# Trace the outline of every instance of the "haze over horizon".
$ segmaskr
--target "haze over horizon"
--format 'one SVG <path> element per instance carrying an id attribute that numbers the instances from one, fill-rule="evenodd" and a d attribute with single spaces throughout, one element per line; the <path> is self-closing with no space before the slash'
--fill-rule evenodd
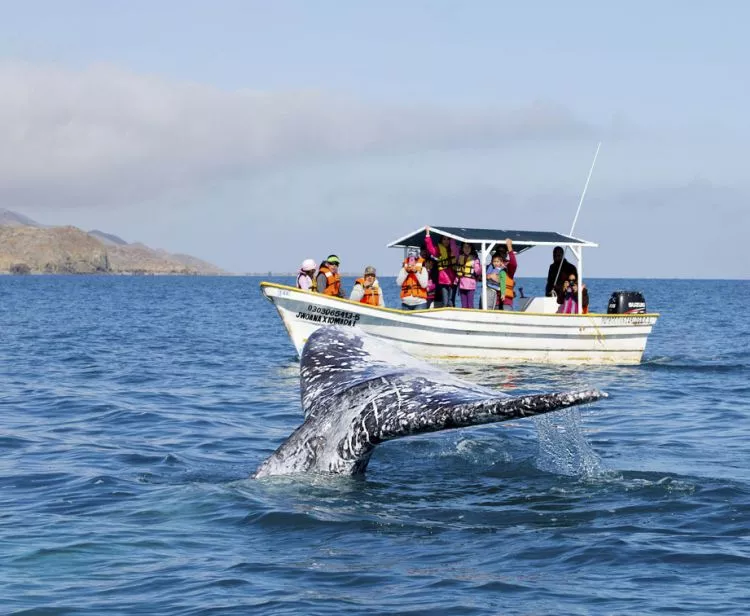
<path id="1" fill-rule="evenodd" d="M 47 224 L 96 229 L 209 261 L 229 271 L 293 271 L 306 256 L 318 260 L 335 251 L 349 273 L 372 263 L 385 274 L 396 271 L 402 252 L 385 248 L 386 243 L 424 224 L 568 232 L 597 142 L 604 142 L 574 235 L 601 244 L 585 252 L 585 274 L 592 277 L 750 278 L 741 250 L 750 224 L 750 181 L 747 176 L 750 88 L 744 75 L 750 48 L 745 32 L 750 6 L 743 3 L 639 2 L 617 5 L 583 1 L 510 3 L 428 1 L 361 3 L 282 1 L 274 2 L 44 2 L 5 2 L 0 32 L 0 206 Z M 552 251 L 537 249 L 521 255 L 519 276 L 544 276 Z"/>

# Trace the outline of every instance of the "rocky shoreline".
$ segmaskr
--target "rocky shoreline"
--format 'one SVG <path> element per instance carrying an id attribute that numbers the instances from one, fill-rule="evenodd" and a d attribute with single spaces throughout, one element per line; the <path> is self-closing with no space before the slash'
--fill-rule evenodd
<path id="1" fill-rule="evenodd" d="M 73 226 L 49 227 L 38 224 L 24 216 L 5 210 L 0 210 L 0 273 L 21 275 L 32 274 L 94 274 L 117 275 L 226 275 L 227 273 L 212 264 L 189 255 L 175 254 L 151 248 L 140 243 L 128 243 L 116 236 L 98 231 L 87 232 Z"/>

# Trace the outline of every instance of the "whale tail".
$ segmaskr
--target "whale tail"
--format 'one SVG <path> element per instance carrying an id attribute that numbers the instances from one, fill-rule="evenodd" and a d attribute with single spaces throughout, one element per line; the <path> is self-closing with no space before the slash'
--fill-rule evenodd
<path id="1" fill-rule="evenodd" d="M 422 412 L 406 413 L 393 408 L 377 413 L 373 410 L 367 412 L 364 418 L 364 424 L 373 436 L 370 442 L 376 443 L 412 435 L 500 422 L 538 415 L 577 405 L 588 403 L 607 397 L 606 393 L 596 390 L 584 390 L 580 391 L 540 394 L 510 397 L 500 394 L 477 401 L 472 394 L 464 399 L 460 392 L 452 392 L 449 399 L 443 404 Z"/>
<path id="2" fill-rule="evenodd" d="M 379 443 L 407 436 L 529 417 L 584 403 L 592 402 L 607 396 L 600 391 L 592 390 L 512 396 L 458 378 L 412 357 L 388 343 L 360 332 L 324 326 L 311 334 L 302 352 L 300 373 L 301 395 L 305 418 L 302 424 L 256 471 L 254 477 L 305 472 L 360 474 L 365 472 L 372 452 Z"/>

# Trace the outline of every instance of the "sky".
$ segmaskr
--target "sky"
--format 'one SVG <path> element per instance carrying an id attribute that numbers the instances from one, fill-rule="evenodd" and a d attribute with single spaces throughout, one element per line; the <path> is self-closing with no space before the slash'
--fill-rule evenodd
<path id="1" fill-rule="evenodd" d="M 339 254 L 344 272 L 358 272 L 371 263 L 384 275 L 396 273 L 403 254 L 385 244 L 423 225 L 569 232 L 598 141 L 603 145 L 573 234 L 600 245 L 585 251 L 585 273 L 592 277 L 669 278 L 750 278 L 744 243 L 750 229 L 750 177 L 747 172 L 750 137 L 750 39 L 746 35 L 750 3 L 678 1 L 612 3 L 579 0 L 518 2 L 466 0 L 292 1 L 0 0 L 0 206 L 49 224 L 98 229 L 155 247 L 195 255 L 234 273 L 296 270 L 303 259 Z M 539 247 L 521 255 L 518 276 L 544 276 L 552 251 Z"/>

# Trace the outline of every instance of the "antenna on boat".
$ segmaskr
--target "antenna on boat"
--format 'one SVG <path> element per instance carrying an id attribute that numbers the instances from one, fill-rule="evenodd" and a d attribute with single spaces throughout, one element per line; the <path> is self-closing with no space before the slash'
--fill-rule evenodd
<path id="1" fill-rule="evenodd" d="M 587 190 L 596 162 L 601 145 L 601 140 L 597 145 L 597 146 L 588 175 L 583 189 L 569 235 L 573 237 L 573 235 L 578 218 Z M 578 303 L 580 308 L 582 297 L 582 278 L 580 270 L 579 273 L 578 279 L 579 285 L 579 292 Z M 577 257 L 579 265 L 579 269 L 582 269 L 582 255 L 579 255 L 571 246 L 565 246 L 565 252 L 569 248 Z M 558 270 L 553 281 L 558 283 L 564 259 L 559 262 Z"/>
<path id="2" fill-rule="evenodd" d="M 590 181 L 596 162 L 601 145 L 601 140 L 597 146 L 591 166 L 579 201 L 578 207 L 571 227 L 570 235 L 572 236 L 577 222 L 578 218 L 587 190 Z"/>
<path id="3" fill-rule="evenodd" d="M 581 196 L 571 228 L 569 236 L 573 235 L 583 201 L 594 169 L 601 145 L 601 140 L 597 145 L 594 156 Z M 577 313 L 581 313 L 583 309 L 582 307 L 583 295 L 583 260 L 582 247 L 578 247 L 578 252 L 571 247 L 578 260 L 578 278 L 577 307 Z"/>

